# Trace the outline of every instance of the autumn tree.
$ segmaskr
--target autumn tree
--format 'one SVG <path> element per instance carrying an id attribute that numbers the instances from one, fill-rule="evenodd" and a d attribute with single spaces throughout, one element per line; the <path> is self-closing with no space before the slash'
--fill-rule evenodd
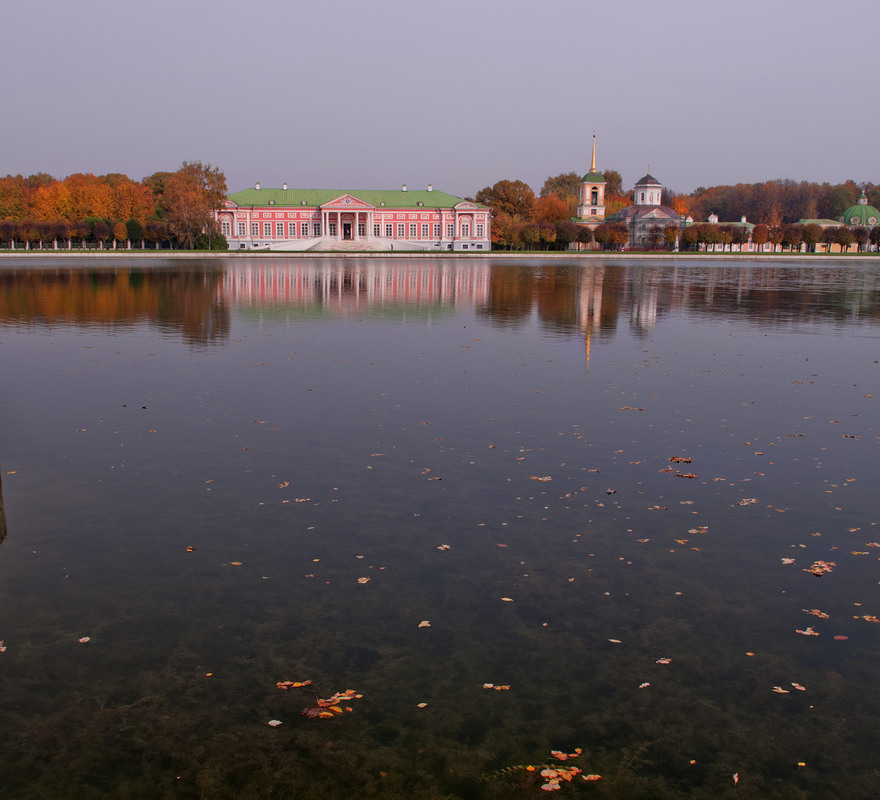
<path id="1" fill-rule="evenodd" d="M 579 226 L 569 220 L 557 223 L 556 228 L 556 242 L 560 249 L 568 249 L 569 245 L 577 241 Z"/>
<path id="2" fill-rule="evenodd" d="M 118 221 L 113 225 L 111 230 L 114 241 L 117 243 L 125 242 L 128 237 L 128 229 L 124 222 Z"/>
<path id="3" fill-rule="evenodd" d="M 624 193 L 622 187 L 622 177 L 618 170 L 612 169 L 603 170 L 603 175 L 606 182 L 605 191 L 606 198 L 609 195 L 614 195 L 623 196 Z"/>
<path id="4" fill-rule="evenodd" d="M 803 241 L 803 226 L 796 224 L 789 224 L 782 227 L 782 245 L 788 245 L 791 250 L 799 249 Z"/>
<path id="5" fill-rule="evenodd" d="M 98 219 L 90 222 L 92 240 L 99 244 L 99 245 L 103 250 L 103 245 L 110 237 L 111 232 L 110 227 L 105 221 Z"/>
<path id="6" fill-rule="evenodd" d="M 760 223 L 755 225 L 752 231 L 752 240 L 754 244 L 760 248 L 764 246 L 769 240 L 769 230 L 767 224 Z"/>
<path id="7" fill-rule="evenodd" d="M 567 204 L 570 210 L 568 216 L 573 216 L 577 206 L 582 179 L 576 172 L 569 172 L 549 177 L 545 181 L 540 192 L 540 199 L 554 194 Z"/>
<path id="8" fill-rule="evenodd" d="M 0 244 L 10 245 L 15 241 L 16 233 L 16 224 L 11 220 L 8 219 L 0 221 Z"/>
<path id="9" fill-rule="evenodd" d="M 822 234 L 823 230 L 821 226 L 815 223 L 811 223 L 804 226 L 803 233 L 803 241 L 807 246 L 809 251 L 815 252 L 817 244 L 822 240 Z"/>
<path id="10" fill-rule="evenodd" d="M 572 211 L 568 203 L 555 193 L 552 193 L 542 196 L 535 200 L 533 210 L 532 217 L 535 222 L 542 223 L 549 223 L 554 224 L 571 218 Z"/>
<path id="11" fill-rule="evenodd" d="M 184 162 L 179 170 L 168 177 L 165 182 L 162 203 L 167 215 L 168 228 L 182 247 L 189 249 L 194 247 L 196 238 L 203 232 L 213 233 L 216 226 L 214 214 L 222 205 L 226 197 L 227 191 L 225 176 L 221 170 L 210 165 L 199 162 Z"/>
<path id="12" fill-rule="evenodd" d="M 130 218 L 125 223 L 127 231 L 127 239 L 131 242 L 136 242 L 140 241 L 142 249 L 144 242 L 144 226 L 136 219 Z"/>
<path id="13" fill-rule="evenodd" d="M 836 229 L 836 236 L 837 242 L 841 247 L 842 251 L 846 252 L 855 239 L 853 231 L 844 226 L 842 226 Z"/>
<path id="14" fill-rule="evenodd" d="M 590 245 L 594 240 L 594 232 L 591 227 L 584 225 L 580 225 L 578 228 L 577 240 L 579 245 Z"/>
<path id="15" fill-rule="evenodd" d="M 531 188 L 520 180 L 512 181 L 506 179 L 496 182 L 493 186 L 484 188 L 477 192 L 475 198 L 477 202 L 490 206 L 494 215 L 505 214 L 526 219 L 531 218 L 535 200 L 535 195 Z"/>
<path id="16" fill-rule="evenodd" d="M 538 225 L 531 222 L 527 222 L 521 226 L 518 233 L 520 240 L 524 246 L 524 249 L 535 249 L 539 243 L 541 238 L 540 229 Z"/>
<path id="17" fill-rule="evenodd" d="M 857 252 L 861 252 L 864 246 L 867 242 L 869 238 L 869 233 L 867 229 L 863 227 L 857 227 L 851 230 L 856 244 L 857 244 Z"/>

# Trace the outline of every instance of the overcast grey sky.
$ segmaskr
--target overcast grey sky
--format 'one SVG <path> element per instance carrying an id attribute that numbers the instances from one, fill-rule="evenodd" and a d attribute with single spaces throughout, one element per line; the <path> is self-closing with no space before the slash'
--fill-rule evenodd
<path id="1" fill-rule="evenodd" d="M 251 185 L 341 188 L 435 187 L 463 197 L 504 178 L 525 180 L 538 192 L 546 176 L 588 169 L 592 131 L 598 132 L 598 168 L 618 168 L 627 188 L 648 170 L 671 189 L 686 193 L 699 186 L 784 178 L 837 182 L 847 179 L 879 181 L 877 149 L 880 115 L 876 77 L 880 3 L 862 2 L 848 8 L 814 0 L 695 1 L 493 0 L 159 0 L 139 4 L 105 0 L 28 0 L 4 9 L 0 69 L 4 89 L 0 119 L 0 174 L 122 172 L 135 179 L 196 159 L 224 170 L 231 192 Z"/>

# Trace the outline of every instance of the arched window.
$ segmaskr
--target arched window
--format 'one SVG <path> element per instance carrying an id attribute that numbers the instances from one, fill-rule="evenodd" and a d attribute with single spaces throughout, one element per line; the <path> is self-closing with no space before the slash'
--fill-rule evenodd
<path id="1" fill-rule="evenodd" d="M 591 205 L 598 205 L 598 197 L 599 193 L 597 188 L 593 188 L 591 194 Z"/>

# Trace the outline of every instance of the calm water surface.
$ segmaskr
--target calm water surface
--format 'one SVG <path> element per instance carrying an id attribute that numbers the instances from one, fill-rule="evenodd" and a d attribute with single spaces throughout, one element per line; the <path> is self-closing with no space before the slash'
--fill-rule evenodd
<path id="1" fill-rule="evenodd" d="M 8 798 L 512 798 L 541 796 L 541 764 L 572 764 L 602 780 L 562 782 L 560 795 L 603 798 L 873 798 L 877 794 L 880 655 L 880 458 L 880 269 L 872 264 L 641 262 L 458 260 L 233 260 L 208 261 L 6 260 L 0 264 L 0 639 L 0 787 Z M 301 711 L 350 688 L 358 693 L 325 719 Z M 562 763 L 550 752 L 583 752 Z"/>

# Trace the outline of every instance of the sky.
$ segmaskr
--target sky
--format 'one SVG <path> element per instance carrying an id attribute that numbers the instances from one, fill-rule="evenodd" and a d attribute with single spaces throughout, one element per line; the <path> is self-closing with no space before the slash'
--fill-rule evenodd
<path id="1" fill-rule="evenodd" d="M 136 180 L 158 171 L 174 171 L 185 161 L 207 162 L 224 170 L 230 192 L 254 185 L 352 189 L 433 187 L 464 197 L 500 180 L 523 180 L 538 193 L 547 176 L 589 170 L 592 135 L 597 134 L 597 169 L 617 168 L 627 189 L 648 171 L 672 191 L 688 193 L 697 187 L 782 178 L 837 183 L 847 180 L 879 182 L 877 148 L 880 114 L 876 82 L 880 3 L 864 2 L 837 10 L 823 0 L 740 0 L 736 3 L 632 0 L 313 0 L 155 0 L 151 3 L 120 3 L 116 0 L 28 0 L 5 9 L 0 65 L 4 89 L 0 117 L 0 175 L 46 172 L 59 179 L 74 173 L 123 173 Z"/>

